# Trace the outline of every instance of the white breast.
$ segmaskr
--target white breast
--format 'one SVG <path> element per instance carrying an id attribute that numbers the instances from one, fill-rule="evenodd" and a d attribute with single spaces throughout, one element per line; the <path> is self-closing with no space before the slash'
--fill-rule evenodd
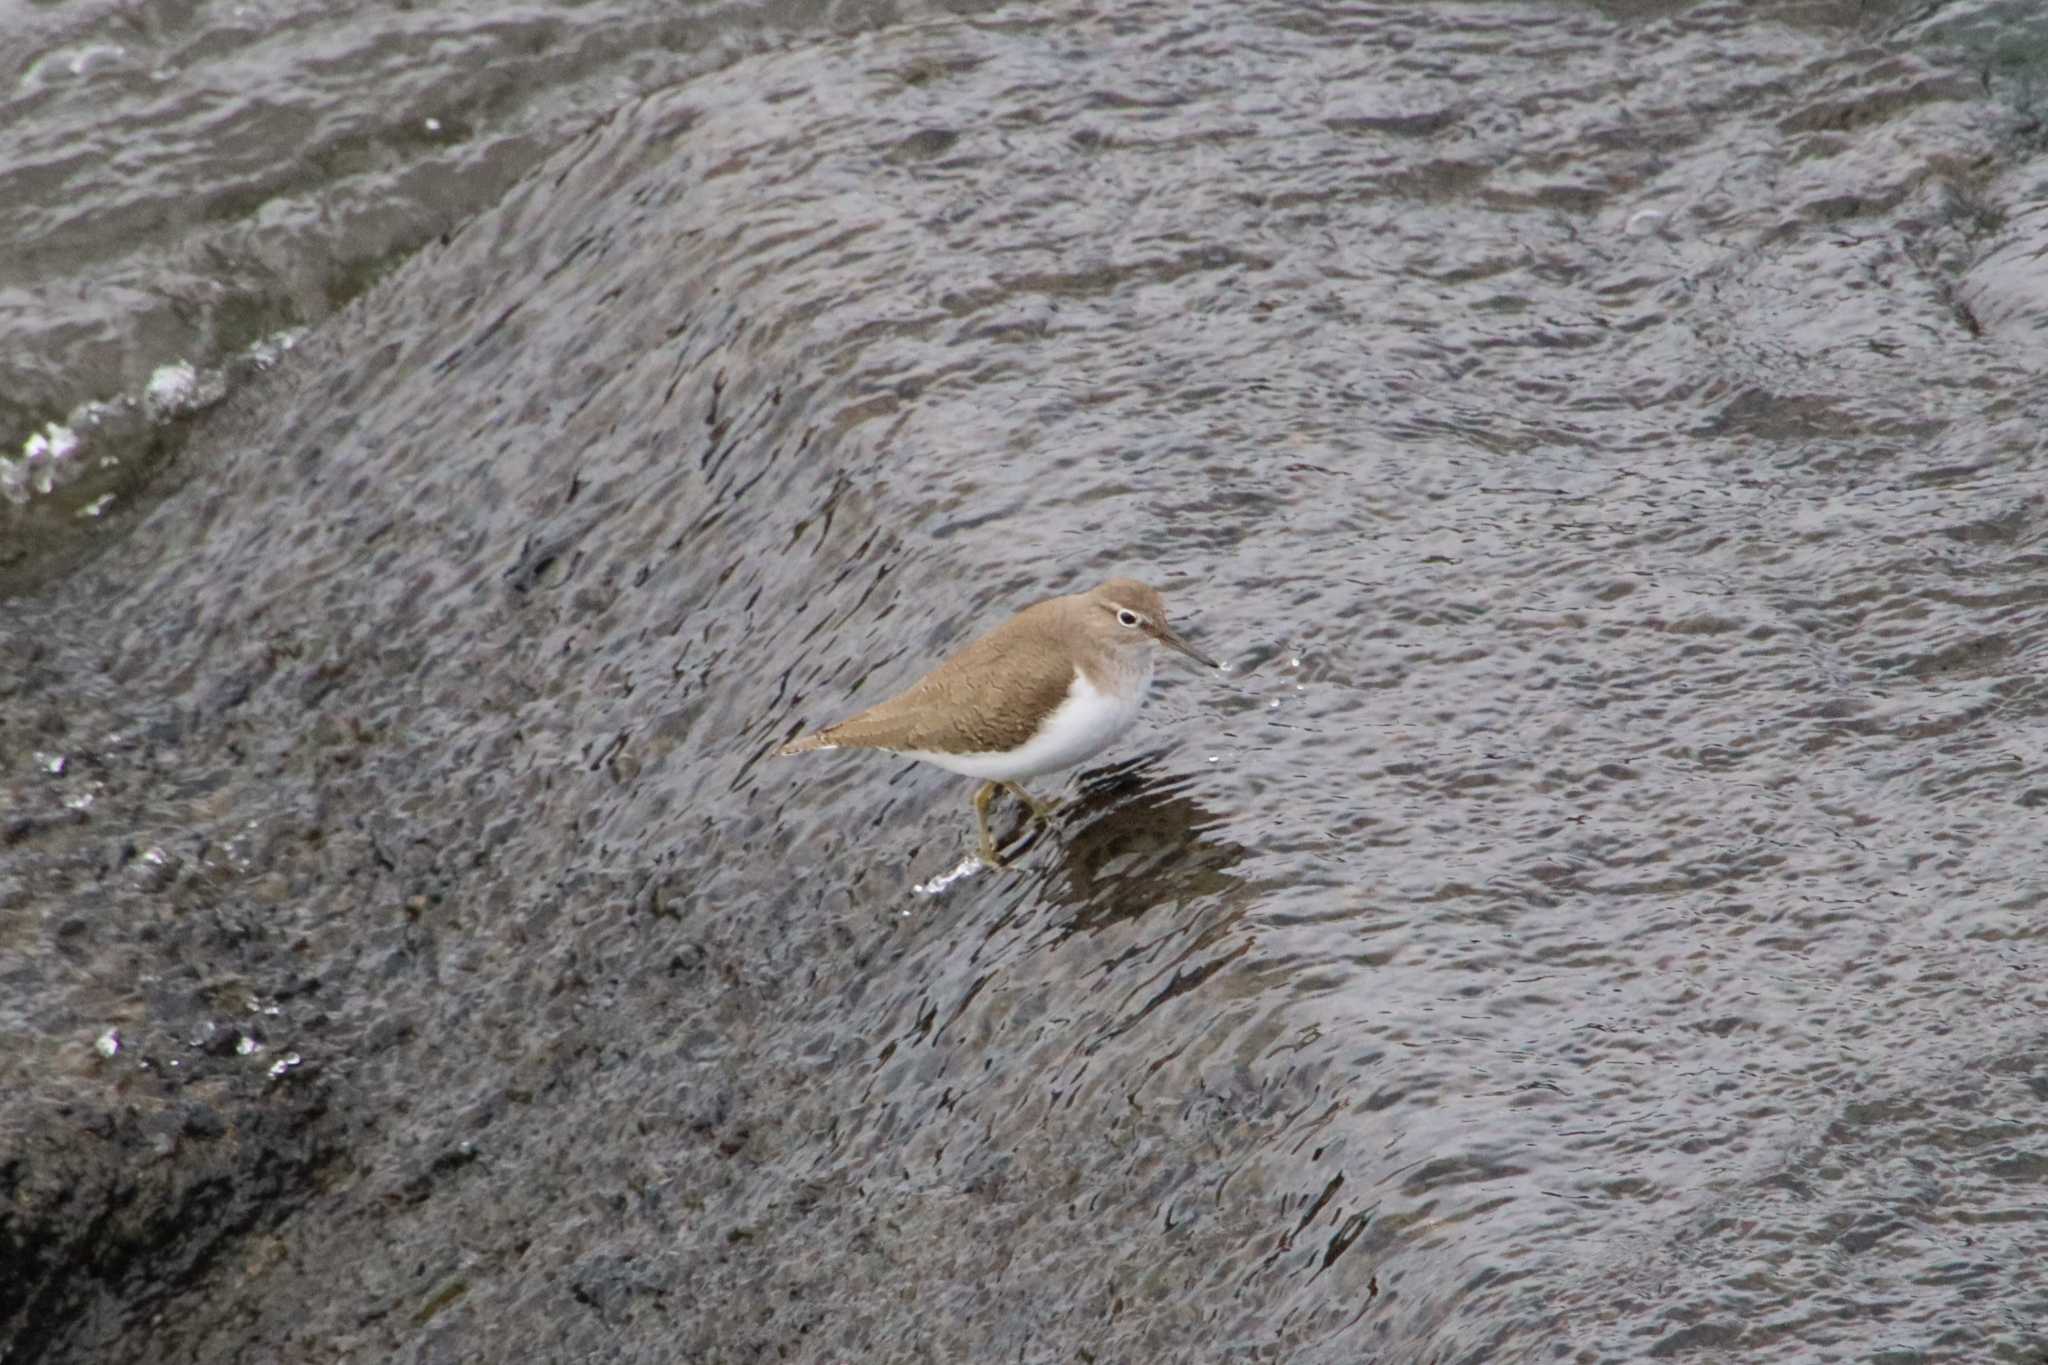
<path id="1" fill-rule="evenodd" d="M 1106 748 L 1133 725 L 1150 684 L 1150 658 L 1141 674 L 1128 680 L 1122 692 L 1099 690 L 1077 669 L 1067 697 L 1030 740 L 1016 750 L 961 754 L 905 750 L 905 754 L 962 775 L 987 780 L 1020 781 L 1080 763 Z"/>

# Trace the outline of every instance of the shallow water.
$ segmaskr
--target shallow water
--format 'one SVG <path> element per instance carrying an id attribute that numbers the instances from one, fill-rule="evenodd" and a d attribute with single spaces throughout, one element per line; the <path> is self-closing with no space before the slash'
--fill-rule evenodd
<path id="1" fill-rule="evenodd" d="M 335 1356 L 887 1359 L 2026 1359 L 2043 1346 L 2042 714 L 2048 633 L 2040 321 L 2019 281 L 2040 142 L 1968 72 L 1818 15 L 1799 28 L 1711 5 L 1654 18 L 1524 6 L 1200 6 L 997 16 L 896 28 L 755 57 L 625 107 L 332 322 L 207 424 L 187 476 L 112 554 L 21 606 L 43 644 L 6 686 L 10 800 L 34 826 L 11 845 L 0 951 L 70 953 L 20 1020 L 81 1051 L 117 1016 L 134 1041 L 116 1060 L 75 1064 L 84 1104 L 210 1104 L 291 1134 L 261 1235 L 235 1230 L 146 1339 L 115 1287 L 46 1341 L 52 1359 L 120 1346 L 152 1360 L 252 1344 Z M 972 846 L 971 783 L 875 755 L 767 756 L 789 734 L 885 696 L 1008 609 L 1120 571 L 1161 584 L 1178 626 L 1230 674 L 1165 668 L 1139 734 L 1016 868 L 916 893 Z M 186 1041 L 233 1011 L 221 979 L 280 1007 L 256 1059 Z M 234 1169 L 217 1144 L 185 1137 L 157 1160 Z M 92 759 L 32 774 L 18 735 Z M 168 851 L 170 875 L 110 856 L 109 840 Z M 89 791 L 89 825 L 53 814 Z M 307 1069 L 264 1078 L 286 1045 Z"/>

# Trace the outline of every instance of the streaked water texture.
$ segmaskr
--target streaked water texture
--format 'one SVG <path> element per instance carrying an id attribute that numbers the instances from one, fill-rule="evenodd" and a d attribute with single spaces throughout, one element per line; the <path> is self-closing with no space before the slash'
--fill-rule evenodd
<path id="1" fill-rule="evenodd" d="M 3 1074 L 17 1228 L 107 1206 L 166 1299 L 80 1271 L 5 1321 L 23 1358 L 855 1360 L 2036 1360 L 2048 1339 L 2048 1059 L 2042 948 L 2048 625 L 2038 132 L 1968 64 L 1830 10 L 1196 4 L 1002 12 L 798 43 L 621 106 L 207 417 L 174 483 L 114 553 L 16 604 L 0 689 L 8 1026 L 50 1041 Z M 1133 745 L 1066 788 L 1075 805 L 1009 872 L 944 880 L 974 836 L 960 779 L 878 755 L 769 759 L 789 734 L 887 695 L 1017 605 L 1121 571 L 1157 582 L 1225 678 L 1167 668 Z"/>

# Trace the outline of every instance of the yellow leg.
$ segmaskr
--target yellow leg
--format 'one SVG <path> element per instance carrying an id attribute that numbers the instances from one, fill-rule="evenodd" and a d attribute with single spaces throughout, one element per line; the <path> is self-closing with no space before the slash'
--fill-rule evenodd
<path id="1" fill-rule="evenodd" d="M 1033 797 L 1018 784 L 1009 782 L 999 784 L 1029 809 L 1033 818 L 1041 823 L 1049 823 L 1052 817 L 1060 808 L 1063 803 L 1056 799 L 1041 802 Z"/>
<path id="2" fill-rule="evenodd" d="M 997 850 L 989 821 L 989 806 L 999 789 L 1008 792 L 1029 809 L 1032 819 L 1047 824 L 1062 804 L 1059 800 L 1038 801 L 1017 783 L 988 781 L 978 789 L 973 802 L 979 825 L 982 859 L 988 866 L 999 868 L 1007 865 Z"/>
<path id="3" fill-rule="evenodd" d="M 992 781 L 983 783 L 972 800 L 979 824 L 982 860 L 989 866 L 999 868 L 1005 865 L 996 850 L 988 816 L 988 806 L 998 790 L 998 783 Z"/>

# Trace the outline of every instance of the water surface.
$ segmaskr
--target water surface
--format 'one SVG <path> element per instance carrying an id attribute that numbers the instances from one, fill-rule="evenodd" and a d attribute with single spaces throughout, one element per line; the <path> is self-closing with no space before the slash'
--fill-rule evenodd
<path id="1" fill-rule="evenodd" d="M 1835 17 L 1472 5 L 1368 8 L 1214 5 L 998 13 L 810 40 L 629 101 L 332 319 L 202 424 L 183 476 L 119 548 L 17 604 L 4 710 L 12 839 L 0 880 L 0 942 L 49 1057 L 17 1078 L 11 1145 L 48 1171 L 61 1134 L 102 1128 L 78 1200 L 138 1181 L 156 1201 L 122 1225 L 174 1309 L 83 1269 L 45 1281 L 66 1315 L 8 1329 L 22 1358 L 193 1357 L 251 1348 L 309 1358 L 1573 1360 L 2026 1359 L 2042 1347 L 2042 672 L 2048 646 L 2039 317 L 2020 283 L 2040 144 L 1970 71 Z M 972 845 L 971 783 L 875 755 L 767 757 L 787 735 L 883 697 L 1019 604 L 1121 571 L 1161 584 L 1179 625 L 1232 672 L 1165 669 L 1138 741 L 1065 788 L 1076 807 L 1011 870 L 916 894 Z M 262 1170 L 252 1212 L 197 1216 L 179 1190 Z M 57 1223 L 57 1195 L 28 1179 L 14 1216 Z"/>

